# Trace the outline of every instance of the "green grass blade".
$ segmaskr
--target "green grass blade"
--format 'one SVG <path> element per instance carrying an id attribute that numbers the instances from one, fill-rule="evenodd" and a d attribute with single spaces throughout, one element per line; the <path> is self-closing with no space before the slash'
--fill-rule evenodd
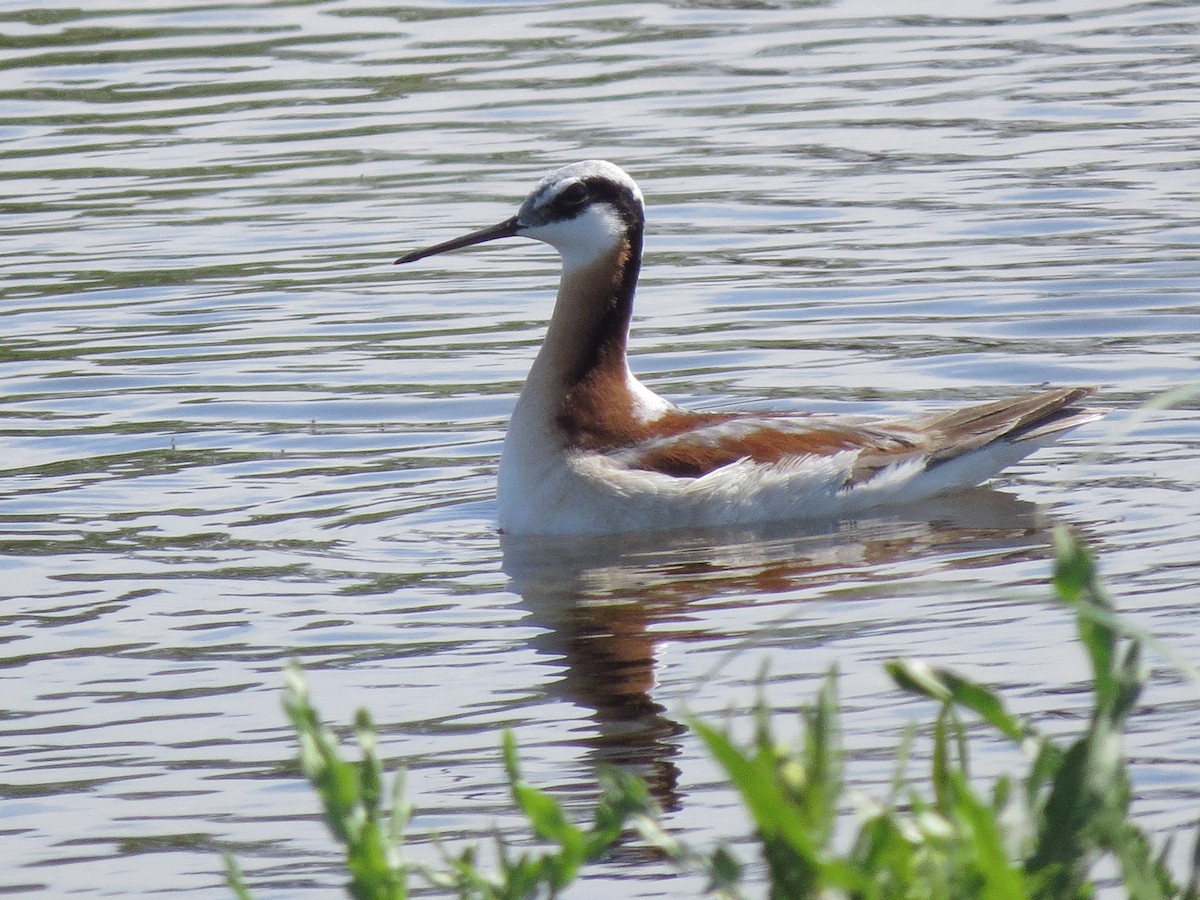
<path id="1" fill-rule="evenodd" d="M 1028 896 L 1022 871 L 1011 862 L 1006 851 L 1004 834 L 997 817 L 997 810 L 976 796 L 962 771 L 951 774 L 949 790 L 951 794 L 955 820 L 965 825 L 973 852 L 973 865 L 983 882 L 978 896 L 987 900 L 1027 900 Z"/>
<path id="2" fill-rule="evenodd" d="M 335 735 L 322 722 L 310 699 L 302 671 L 293 663 L 286 669 L 284 706 L 298 737 L 301 767 L 321 799 L 327 824 L 333 834 L 345 847 L 347 869 L 350 875 L 349 892 L 356 900 L 403 900 L 407 895 L 407 872 L 397 849 L 389 839 L 391 829 L 385 825 L 380 804 L 382 777 L 372 722 L 364 711 L 357 715 L 357 731 L 363 758 L 359 766 L 342 760 Z"/>
<path id="3" fill-rule="evenodd" d="M 239 866 L 232 854 L 225 852 L 223 858 L 226 884 L 238 900 L 252 900 L 252 896 L 244 880 Z"/>
<path id="4" fill-rule="evenodd" d="M 740 750 L 728 735 L 700 721 L 694 721 L 693 727 L 715 759 L 729 777 L 757 827 L 773 880 L 793 891 L 796 897 L 808 896 L 818 882 L 819 849 L 794 805 L 788 802 L 775 777 L 772 761 L 754 757 Z"/>
<path id="5" fill-rule="evenodd" d="M 583 858 L 586 841 L 582 830 L 568 821 L 560 803 L 549 795 L 525 782 L 521 775 L 515 738 L 510 731 L 505 731 L 503 738 L 503 753 L 511 794 L 536 835 L 544 840 L 558 844 L 565 855 L 564 863 L 568 860 L 577 865 Z"/>
<path id="6" fill-rule="evenodd" d="M 936 668 L 918 660 L 901 659 L 885 662 L 885 668 L 896 685 L 906 691 L 944 703 L 957 705 L 973 712 L 1011 740 L 1019 743 L 1029 736 L 1030 728 L 1022 720 L 1008 712 L 1001 697 L 989 687 L 943 668 Z"/>
<path id="7" fill-rule="evenodd" d="M 619 839 L 626 825 L 636 817 L 656 818 L 660 812 L 657 804 L 652 797 L 645 781 L 615 766 L 603 765 L 597 770 L 602 793 L 596 807 L 593 826 L 585 847 L 585 858 L 589 861 L 597 859 Z"/>
<path id="8" fill-rule="evenodd" d="M 348 844 L 356 838 L 355 832 L 361 823 L 361 816 L 355 815 L 358 796 L 358 780 L 353 766 L 342 761 L 333 733 L 321 723 L 317 712 L 310 702 L 306 684 L 298 665 L 291 663 L 285 671 L 285 709 L 296 733 L 299 744 L 299 757 L 302 770 L 316 789 L 324 807 L 326 822 L 339 840 Z"/>

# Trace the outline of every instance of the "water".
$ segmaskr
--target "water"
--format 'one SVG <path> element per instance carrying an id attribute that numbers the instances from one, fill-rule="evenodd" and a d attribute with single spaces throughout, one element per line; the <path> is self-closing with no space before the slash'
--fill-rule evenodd
<path id="1" fill-rule="evenodd" d="M 55 4 L 0 6 L 0 318 L 0 539 L 3 738 L 0 742 L 0 892 L 223 897 L 218 849 L 233 849 L 262 898 L 339 894 L 337 857 L 295 768 L 279 705 L 282 664 L 300 658 L 326 717 L 345 725 L 358 704 L 373 709 L 389 764 L 409 766 L 413 855 L 434 860 L 433 834 L 455 842 L 514 827 L 497 752 L 502 727 L 516 730 L 528 775 L 582 813 L 593 795 L 591 764 L 612 758 L 651 778 L 672 829 L 698 844 L 739 835 L 740 813 L 681 718 L 746 708 L 767 662 L 771 703 L 784 711 L 809 698 L 829 665 L 840 665 L 852 779 L 869 788 L 887 781 L 897 730 L 930 710 L 891 691 L 879 663 L 899 653 L 925 657 L 1004 687 L 1015 708 L 1068 733 L 1087 700 L 1069 618 L 1045 601 L 1045 520 L 1072 522 L 1090 539 L 1127 614 L 1196 660 L 1200 417 L 1195 401 L 1139 419 L 1130 411 L 1198 374 L 1200 14 L 1191 3 L 983 3 L 952 17 L 942 4 L 811 3 L 432 4 L 400 7 L 349 1 L 198 6 L 149 1 L 121 10 Z M 544 170 L 586 156 L 611 158 L 637 176 L 650 202 L 647 259 L 633 336 L 634 367 L 653 388 L 699 409 L 753 405 L 891 414 L 1006 395 L 1041 384 L 1098 383 L 1115 414 L 1008 472 L 999 485 L 927 509 L 803 533 L 697 535 L 573 546 L 501 541 L 495 530 L 494 473 L 505 422 L 543 329 L 557 264 L 546 249 L 516 242 L 392 269 L 398 253 L 506 217 Z M 1187 828 L 1200 795 L 1197 691 L 1160 660 L 1129 740 L 1142 819 L 1161 837 Z M 689 896 L 703 887 L 630 850 L 599 866 L 572 896 Z M 983 756 L 985 772 L 1016 764 L 999 746 Z"/>

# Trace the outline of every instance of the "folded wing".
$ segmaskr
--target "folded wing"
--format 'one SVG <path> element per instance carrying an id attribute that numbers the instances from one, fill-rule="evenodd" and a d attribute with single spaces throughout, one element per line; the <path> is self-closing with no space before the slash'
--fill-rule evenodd
<path id="1" fill-rule="evenodd" d="M 929 469 L 997 442 L 1039 441 L 1100 417 L 1104 411 L 1077 406 L 1077 402 L 1095 391 L 1091 388 L 1067 388 L 1047 391 L 910 420 L 882 421 L 876 420 L 830 419 L 815 415 L 716 416 L 671 410 L 672 427 L 628 446 L 604 448 L 604 455 L 625 468 L 656 472 L 680 478 L 698 478 L 729 465 L 747 460 L 765 466 L 793 465 L 810 458 L 850 453 L 855 455 L 845 486 L 864 483 L 885 469 L 902 462 L 920 461 Z"/>

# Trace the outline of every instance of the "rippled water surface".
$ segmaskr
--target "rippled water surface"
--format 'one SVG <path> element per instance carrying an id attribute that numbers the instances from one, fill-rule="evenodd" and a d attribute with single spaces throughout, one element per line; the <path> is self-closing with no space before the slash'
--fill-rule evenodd
<path id="1" fill-rule="evenodd" d="M 899 653 L 922 656 L 1004 687 L 1014 706 L 1066 731 L 1088 702 L 1069 617 L 1046 601 L 1046 520 L 1072 522 L 1095 545 L 1123 610 L 1192 659 L 1200 657 L 1200 418 L 1195 401 L 1144 416 L 1132 412 L 1163 391 L 1196 380 L 1200 355 L 1200 10 L 1188 0 L 1147 3 L 1041 0 L 968 4 L 833 2 L 376 4 L 369 0 L 171 5 L 152 0 L 118 8 L 0 5 L 0 373 L 0 679 L 0 893 L 133 896 L 172 891 L 223 898 L 218 850 L 234 850 L 261 897 L 338 896 L 342 877 L 278 708 L 283 663 L 300 658 L 326 717 L 345 724 L 358 704 L 374 710 L 389 765 L 409 767 L 413 855 L 435 860 L 434 834 L 454 842 L 513 827 L 497 751 L 503 727 L 516 730 L 528 775 L 582 815 L 593 795 L 593 762 L 614 759 L 650 778 L 673 830 L 701 845 L 743 829 L 733 799 L 681 720 L 685 712 L 746 711 L 764 663 L 780 711 L 807 700 L 831 663 L 840 665 L 852 779 L 869 788 L 891 776 L 888 754 L 905 722 L 930 711 L 892 691 L 879 663 Z M 637 177 L 649 201 L 647 255 L 633 338 L 634 368 L 653 388 L 692 407 L 762 406 L 892 414 L 1004 396 L 1042 384 L 1098 383 L 1114 414 L 1011 470 L 998 484 L 920 510 L 798 533 L 692 535 L 578 543 L 502 541 L 495 528 L 495 469 L 506 420 L 544 328 L 558 263 L 545 247 L 515 241 L 393 269 L 396 254 L 506 217 L 546 169 L 587 156 L 613 159 Z M 1189 826 L 1200 798 L 1197 691 L 1160 662 L 1129 741 L 1142 819 L 1161 837 Z M 628 849 L 596 868 L 572 896 L 690 896 L 703 887 Z M 1014 764 L 998 747 L 987 769 Z"/>

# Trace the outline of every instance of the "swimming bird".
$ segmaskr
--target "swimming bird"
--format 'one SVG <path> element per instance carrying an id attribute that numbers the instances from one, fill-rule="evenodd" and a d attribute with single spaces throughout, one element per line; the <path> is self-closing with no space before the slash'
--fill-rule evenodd
<path id="1" fill-rule="evenodd" d="M 899 419 L 796 413 L 691 412 L 657 395 L 633 376 L 627 361 L 627 341 L 641 260 L 645 220 L 643 194 L 629 174 L 608 161 L 587 160 L 551 171 L 530 193 L 515 215 L 497 224 L 402 256 L 398 264 L 498 239 L 523 236 L 551 245 L 562 258 L 561 281 L 546 335 L 515 405 L 503 447 L 497 483 L 500 529 L 509 534 L 586 534 L 840 518 L 877 507 L 906 504 L 957 488 L 978 484 L 1073 428 L 1100 417 L 1103 411 L 1077 405 L 1094 387 L 1058 388 L 952 411 Z"/>

